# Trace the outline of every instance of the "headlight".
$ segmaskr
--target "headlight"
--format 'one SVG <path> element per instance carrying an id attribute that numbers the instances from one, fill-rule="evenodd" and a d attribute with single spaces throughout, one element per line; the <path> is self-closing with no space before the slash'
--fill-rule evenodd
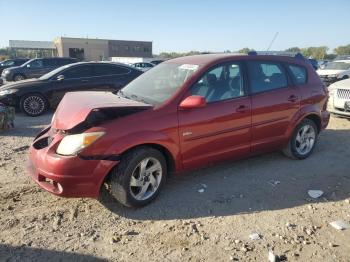
<path id="1" fill-rule="evenodd" d="M 333 96 L 335 92 L 336 88 L 335 86 L 331 85 L 329 87 L 328 85 L 329 96 Z"/>
<path id="2" fill-rule="evenodd" d="M 4 96 L 10 94 L 11 94 L 17 91 L 16 89 L 9 89 L 1 91 L 0 92 L 0 96 Z"/>
<path id="3" fill-rule="evenodd" d="M 5 75 L 10 73 L 10 70 L 6 70 L 6 68 L 3 72 L 4 76 Z"/>
<path id="4" fill-rule="evenodd" d="M 62 139 L 56 151 L 57 154 L 64 155 L 75 155 L 80 151 L 93 143 L 98 139 L 106 133 L 104 132 L 94 132 L 90 133 L 85 133 L 73 135 L 68 135 Z"/>

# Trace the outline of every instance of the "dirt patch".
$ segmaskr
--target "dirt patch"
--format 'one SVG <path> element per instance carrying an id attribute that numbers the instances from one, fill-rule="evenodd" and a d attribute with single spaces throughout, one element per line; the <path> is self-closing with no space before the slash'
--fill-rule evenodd
<path id="1" fill-rule="evenodd" d="M 340 219 L 350 224 L 350 120 L 332 118 L 328 129 L 322 133 L 314 153 L 308 160 L 294 161 L 286 158 L 278 152 L 196 171 L 182 176 L 171 177 L 157 200 L 147 207 L 140 209 L 125 209 L 105 195 L 103 203 L 90 199 L 68 199 L 56 197 L 42 190 L 26 176 L 24 170 L 28 147 L 36 133 L 49 123 L 52 115 L 48 114 L 37 118 L 32 118 L 18 115 L 15 124 L 15 129 L 0 133 L 0 231 L 0 261 L 223 261 L 268 261 L 268 253 L 270 249 L 283 260 L 294 261 L 350 261 L 350 229 L 339 231 L 328 225 L 332 221 Z M 312 199 L 306 192 L 311 189 L 322 190 L 324 195 L 317 199 Z M 260 239 L 253 240 L 248 236 L 257 234 Z"/>

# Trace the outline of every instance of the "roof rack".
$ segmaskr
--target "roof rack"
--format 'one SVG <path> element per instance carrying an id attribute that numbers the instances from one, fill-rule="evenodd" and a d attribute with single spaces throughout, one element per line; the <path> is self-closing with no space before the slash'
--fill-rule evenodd
<path id="1" fill-rule="evenodd" d="M 252 51 L 248 52 L 248 55 L 273 55 L 284 56 L 293 57 L 299 59 L 305 59 L 305 58 L 301 53 L 297 52 L 279 51 Z"/>

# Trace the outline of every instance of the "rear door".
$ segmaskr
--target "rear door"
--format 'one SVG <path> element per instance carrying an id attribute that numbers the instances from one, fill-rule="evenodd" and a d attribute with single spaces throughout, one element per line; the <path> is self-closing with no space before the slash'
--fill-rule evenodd
<path id="1" fill-rule="evenodd" d="M 59 67 L 58 60 L 53 58 L 46 58 L 48 59 L 43 59 L 43 67 L 42 74 L 48 73 L 49 72 L 53 70 L 58 67 Z"/>
<path id="2" fill-rule="evenodd" d="M 206 98 L 207 104 L 204 108 L 200 108 L 183 110 L 178 111 L 180 144 L 184 168 L 195 168 L 204 164 L 202 163 L 210 163 L 230 158 L 243 157 L 250 153 L 251 126 L 251 102 L 245 88 L 245 79 L 242 65 L 237 62 L 230 62 L 215 67 L 209 70 L 192 86 L 188 95 L 199 95 Z"/>
<path id="3" fill-rule="evenodd" d="M 252 97 L 252 152 L 256 153 L 273 150 L 280 147 L 287 142 L 286 132 L 292 118 L 298 113 L 300 106 L 300 90 L 291 83 L 285 68 L 281 63 L 272 61 L 257 61 L 247 61 L 247 65 L 250 83 L 250 90 Z"/>
<path id="4" fill-rule="evenodd" d="M 123 87 L 130 81 L 130 77 L 132 73 L 132 70 L 126 67 L 110 64 L 106 64 L 100 63 L 102 64 L 94 64 L 94 89 L 98 90 L 115 91 L 119 90 Z"/>

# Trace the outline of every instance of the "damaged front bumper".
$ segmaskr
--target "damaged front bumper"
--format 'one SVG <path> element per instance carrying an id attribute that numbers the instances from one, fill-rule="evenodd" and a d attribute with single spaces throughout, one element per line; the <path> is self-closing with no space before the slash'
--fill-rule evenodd
<path id="1" fill-rule="evenodd" d="M 27 173 L 39 186 L 53 194 L 64 197 L 86 197 L 97 198 L 99 194 L 100 189 L 105 177 L 118 162 L 116 158 L 112 159 L 107 159 L 90 157 L 70 156 L 61 156 L 56 153 L 57 146 L 63 137 L 58 134 L 53 137 L 49 135 L 49 129 L 45 129 L 35 140 L 29 150 L 29 159 L 27 165 Z"/>

